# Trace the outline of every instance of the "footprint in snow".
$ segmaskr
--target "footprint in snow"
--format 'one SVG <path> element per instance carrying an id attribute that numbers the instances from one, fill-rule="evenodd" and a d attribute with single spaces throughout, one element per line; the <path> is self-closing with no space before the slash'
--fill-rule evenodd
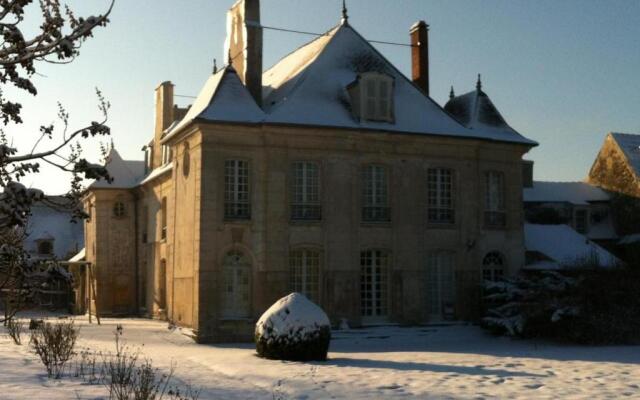
<path id="1" fill-rule="evenodd" d="M 491 381 L 491 382 L 496 385 L 501 384 L 505 382 L 505 379 L 499 378 L 497 379 Z"/>
<path id="2" fill-rule="evenodd" d="M 388 385 L 378 386 L 377 389 L 384 390 L 394 390 L 401 389 L 401 386 L 397 384 L 392 384 Z"/>

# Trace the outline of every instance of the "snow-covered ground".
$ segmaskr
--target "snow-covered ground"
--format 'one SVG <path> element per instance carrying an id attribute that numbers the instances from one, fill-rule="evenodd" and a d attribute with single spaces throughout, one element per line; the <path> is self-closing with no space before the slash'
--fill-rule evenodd
<path id="1" fill-rule="evenodd" d="M 130 347 L 140 346 L 143 354 L 159 367 L 168 368 L 173 360 L 177 364 L 176 377 L 203 389 L 200 399 L 384 399 L 395 398 L 464 399 L 516 398 L 527 399 L 601 399 L 640 398 L 640 347 L 592 347 L 570 346 L 493 337 L 472 326 L 453 326 L 410 328 L 386 327 L 334 332 L 328 361 L 311 363 L 279 362 L 257 358 L 252 344 L 198 345 L 180 331 L 170 331 L 164 322 L 139 319 L 102 319 L 102 326 L 88 324 L 83 316 L 76 321 L 81 327 L 79 346 L 107 350 L 113 350 L 113 332 L 117 324 L 124 325 L 124 337 Z M 5 334 L 0 334 L 0 399 L 99 399 L 105 396 L 105 387 L 85 384 L 76 379 L 48 380 L 39 361 L 26 345 L 16 347 Z"/>

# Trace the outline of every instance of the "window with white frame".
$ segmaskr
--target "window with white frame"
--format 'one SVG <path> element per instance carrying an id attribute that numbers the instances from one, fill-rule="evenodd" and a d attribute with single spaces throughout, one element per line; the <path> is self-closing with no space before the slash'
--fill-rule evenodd
<path id="1" fill-rule="evenodd" d="M 496 251 L 493 251 L 486 254 L 483 260 L 482 266 L 483 264 L 482 275 L 484 281 L 498 281 L 504 277 L 505 271 L 505 261 L 504 257 L 501 253 Z"/>
<path id="2" fill-rule="evenodd" d="M 250 199 L 249 162 L 245 160 L 225 160 L 225 176 L 224 180 L 225 184 L 225 196 L 224 211 L 225 219 L 250 219 L 251 215 L 250 208 Z"/>
<path id="3" fill-rule="evenodd" d="M 321 220 L 320 188 L 320 169 L 318 163 L 312 162 L 301 161 L 292 163 L 292 189 L 291 220 Z"/>
<path id="4" fill-rule="evenodd" d="M 389 252 L 382 250 L 367 250 L 361 252 L 361 286 L 360 290 L 361 298 L 361 312 L 363 317 L 368 318 L 383 318 L 387 316 L 388 312 L 388 279 L 390 259 Z"/>
<path id="5" fill-rule="evenodd" d="M 427 172 L 427 215 L 429 223 L 434 223 L 453 224 L 455 219 L 453 194 L 454 182 L 454 174 L 451 169 L 443 168 L 430 168 Z"/>
<path id="6" fill-rule="evenodd" d="M 362 197 L 363 201 L 362 214 L 362 218 L 364 222 L 385 222 L 390 221 L 389 193 L 388 184 L 388 173 L 387 168 L 381 165 L 376 165 L 373 164 L 362 167 Z"/>
<path id="7" fill-rule="evenodd" d="M 427 289 L 430 319 L 450 319 L 454 317 L 455 293 L 455 282 L 454 267 L 455 253 L 450 251 L 445 251 L 440 250 L 430 252 L 427 257 Z"/>
<path id="8" fill-rule="evenodd" d="M 353 110 L 357 117 L 363 120 L 393 122 L 394 116 L 393 110 L 394 106 L 393 98 L 394 80 L 391 76 L 377 72 L 367 72 L 359 75 L 358 80 L 352 84 L 347 88 L 350 94 L 352 101 Z"/>
<path id="9" fill-rule="evenodd" d="M 222 305 L 223 310 L 222 314 L 224 318 L 249 318 L 251 315 L 251 305 L 250 301 L 251 287 L 251 263 L 240 250 L 231 250 L 226 255 L 223 261 L 223 279 L 224 283 Z"/>
<path id="10" fill-rule="evenodd" d="M 485 195 L 485 210 L 484 214 L 485 226 L 490 227 L 498 228 L 506 226 L 505 197 L 505 184 L 504 173 L 497 171 L 489 171 L 485 173 L 485 186 L 486 190 Z"/>
<path id="11" fill-rule="evenodd" d="M 126 208 L 123 199 L 119 199 L 114 202 L 113 207 L 113 216 L 117 218 L 121 218 L 125 216 L 126 214 Z"/>
<path id="12" fill-rule="evenodd" d="M 301 293 L 318 305 L 320 300 L 319 292 L 320 254 L 317 250 L 303 249 L 297 249 L 290 252 L 290 291 Z"/>
<path id="13" fill-rule="evenodd" d="M 166 165 L 172 161 L 172 150 L 170 146 L 166 145 L 162 145 L 162 165 Z"/>

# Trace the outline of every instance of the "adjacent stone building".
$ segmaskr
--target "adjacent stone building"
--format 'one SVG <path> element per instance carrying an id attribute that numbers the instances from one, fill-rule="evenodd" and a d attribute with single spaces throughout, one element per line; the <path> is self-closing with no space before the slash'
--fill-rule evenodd
<path id="1" fill-rule="evenodd" d="M 589 173 L 588 182 L 609 191 L 635 197 L 640 197 L 640 135 L 617 133 L 609 133 L 594 162 Z"/>
<path id="2" fill-rule="evenodd" d="M 450 99 L 443 109 L 429 97 L 428 26 L 422 21 L 411 28 L 413 75 L 409 80 L 350 25 L 346 11 L 339 25 L 288 55 L 270 69 L 262 72 L 262 34 L 258 0 L 240 0 L 229 12 L 228 64 L 209 77 L 190 109 L 175 107 L 171 82 L 162 83 L 156 90 L 156 128 L 154 138 L 145 149 L 146 163 L 123 161 L 113 149 L 108 167 L 116 179 L 113 186 L 94 185 L 88 189 L 84 202 L 91 215 L 86 228 L 87 260 L 96 264 L 99 305 L 103 314 L 143 313 L 194 328 L 200 342 L 250 340 L 255 321 L 275 300 L 293 291 L 304 293 L 326 311 L 334 324 L 344 319 L 353 326 L 387 323 L 417 324 L 453 319 L 475 319 L 478 315 L 480 281 L 516 272 L 524 263 L 521 156 L 537 144 L 519 134 L 507 124 L 478 82 L 476 90 Z"/>

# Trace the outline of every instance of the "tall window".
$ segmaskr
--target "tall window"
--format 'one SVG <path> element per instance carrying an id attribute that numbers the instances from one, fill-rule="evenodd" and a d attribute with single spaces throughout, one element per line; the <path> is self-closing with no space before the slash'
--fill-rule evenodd
<path id="1" fill-rule="evenodd" d="M 292 220 L 320 220 L 321 216 L 319 167 L 317 163 L 311 162 L 295 162 L 292 166 L 292 195 L 291 216 Z"/>
<path id="2" fill-rule="evenodd" d="M 167 198 L 163 196 L 161 203 L 161 240 L 165 240 L 167 237 Z"/>
<path id="3" fill-rule="evenodd" d="M 386 317 L 388 313 L 388 281 L 389 255 L 386 251 L 380 250 L 369 250 L 361 252 L 361 308 L 362 316 L 366 318 Z"/>
<path id="4" fill-rule="evenodd" d="M 363 167 L 362 172 L 362 195 L 363 199 L 362 218 L 364 222 L 383 222 L 390 221 L 390 211 L 388 197 L 388 175 L 387 170 L 384 166 L 376 165 L 368 165 Z"/>
<path id="5" fill-rule="evenodd" d="M 299 250 L 295 250 L 290 253 L 290 287 L 291 291 L 301 293 L 315 303 L 319 303 L 319 277 L 320 255 L 318 251 L 312 250 L 303 249 Z"/>
<path id="6" fill-rule="evenodd" d="M 145 206 L 144 204 L 142 214 L 142 219 L 141 223 L 142 227 L 142 243 L 147 243 L 148 241 L 148 236 L 149 214 L 149 208 L 146 204 Z"/>
<path id="7" fill-rule="evenodd" d="M 452 169 L 438 168 L 428 169 L 427 176 L 428 202 L 427 206 L 428 222 L 433 223 L 445 223 L 449 224 L 454 223 L 454 201 L 453 197 L 454 175 Z"/>
<path id="8" fill-rule="evenodd" d="M 585 235 L 588 231 L 588 210 L 584 209 L 579 209 L 575 211 L 575 230 L 580 233 Z"/>
<path id="9" fill-rule="evenodd" d="M 502 227 L 506 226 L 505 197 L 505 190 L 504 175 L 502 172 L 494 171 L 490 171 L 485 174 L 485 185 L 486 189 L 485 198 L 485 214 L 484 212 L 485 225 L 489 227 Z"/>
<path id="10" fill-rule="evenodd" d="M 227 253 L 223 262 L 224 280 L 223 299 L 222 303 L 223 309 L 223 316 L 226 318 L 248 318 L 251 314 L 250 294 L 251 276 L 251 264 L 241 251 L 233 250 Z"/>
<path id="11" fill-rule="evenodd" d="M 497 281 L 501 279 L 504 275 L 505 271 L 505 260 L 503 255 L 500 252 L 494 251 L 486 254 L 483 260 L 483 269 L 482 273 L 484 281 Z"/>
<path id="12" fill-rule="evenodd" d="M 250 211 L 249 172 L 249 162 L 244 160 L 225 160 L 225 208 L 224 210 L 226 219 L 250 219 L 251 215 Z"/>
<path id="13" fill-rule="evenodd" d="M 37 251 L 39 255 L 52 255 L 53 253 L 53 241 L 51 240 L 42 239 L 42 240 L 37 241 Z"/>
<path id="14" fill-rule="evenodd" d="M 452 319 L 454 315 L 455 296 L 454 265 L 455 253 L 447 251 L 434 251 L 428 254 L 427 265 L 427 280 L 429 311 L 431 318 L 440 319 Z"/>

